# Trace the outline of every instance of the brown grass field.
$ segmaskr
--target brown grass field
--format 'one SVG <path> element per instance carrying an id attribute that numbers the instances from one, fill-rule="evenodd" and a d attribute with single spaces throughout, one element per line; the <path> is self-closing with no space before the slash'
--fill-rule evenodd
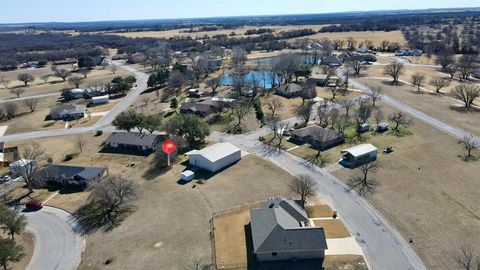
<path id="1" fill-rule="evenodd" d="M 337 219 L 331 219 L 327 220 L 314 220 L 315 227 L 316 226 L 324 228 L 326 238 L 343 238 L 350 237 L 351 235 L 344 225 L 341 220 Z"/>
<path id="2" fill-rule="evenodd" d="M 379 152 L 379 160 L 380 168 L 377 174 L 372 175 L 379 183 L 376 193 L 368 198 L 395 226 L 402 233 L 406 239 L 412 239 L 414 248 L 430 269 L 454 269 L 451 255 L 463 243 L 469 242 L 476 243 L 480 242 L 480 209 L 478 173 L 480 168 L 479 162 L 464 162 L 461 157 L 465 154 L 462 146 L 458 144 L 457 140 L 419 121 L 415 121 L 409 129 L 412 134 L 401 138 L 388 134 L 370 136 L 365 141 L 373 144 L 381 150 L 390 145 L 396 150 L 392 154 L 386 155 Z M 359 173 L 354 170 L 341 169 L 333 173 L 338 177 L 346 181 L 353 175 Z M 341 146 L 328 151 L 334 151 L 338 157 Z M 389 110 L 385 105 L 381 105 L 387 115 Z"/>
<path id="3" fill-rule="evenodd" d="M 3 85 L 0 85 L 0 99 L 9 99 L 17 97 L 9 91 L 13 88 L 23 88 L 27 91 L 20 97 L 45 94 L 59 92 L 65 88 L 69 89 L 74 88 L 68 82 L 68 78 L 65 83 L 61 78 L 50 76 L 46 84 L 40 77 L 42 75 L 54 73 L 50 70 L 50 66 L 36 69 L 21 69 L 5 72 L 0 72 L 0 78 L 3 77 L 11 81 L 8 86 L 10 89 L 6 89 Z M 106 83 L 111 81 L 115 76 L 127 76 L 131 73 L 119 68 L 114 75 L 109 69 L 96 68 L 89 73 L 86 79 L 85 78 L 79 88 L 85 88 L 96 83 Z M 17 76 L 22 73 L 28 73 L 34 75 L 36 79 L 25 87 L 23 83 L 17 80 Z M 74 68 L 70 65 L 65 65 L 58 68 L 65 68 L 71 70 Z"/>
<path id="4" fill-rule="evenodd" d="M 366 40 L 371 40 L 375 46 L 379 46 L 383 40 L 387 40 L 391 42 L 398 42 L 402 47 L 406 42 L 401 31 L 382 32 L 380 31 L 361 31 L 357 32 L 353 31 L 351 32 L 327 33 L 318 33 L 314 35 L 309 36 L 306 38 L 313 39 L 324 39 L 337 40 L 335 39 L 345 40 L 349 37 L 353 37 L 358 43 L 357 44 Z"/>

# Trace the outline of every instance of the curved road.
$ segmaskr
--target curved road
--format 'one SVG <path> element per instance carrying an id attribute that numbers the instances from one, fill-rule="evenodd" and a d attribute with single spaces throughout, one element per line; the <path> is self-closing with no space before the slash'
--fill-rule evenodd
<path id="1" fill-rule="evenodd" d="M 26 270 L 45 269 L 52 269 L 65 270 L 76 269 L 80 262 L 85 245 L 85 239 L 77 230 L 79 226 L 74 216 L 63 210 L 56 208 L 46 206 L 38 211 L 24 213 L 28 220 L 26 230 L 33 233 L 35 237 L 35 247 L 33 256 Z"/>
<path id="2" fill-rule="evenodd" d="M 137 78 L 136 85 L 129 93 L 129 94 L 125 97 L 107 114 L 98 121 L 95 125 L 87 127 L 82 127 L 67 129 L 58 129 L 20 133 L 0 137 L 0 140 L 5 142 L 26 140 L 38 138 L 83 134 L 93 132 L 97 130 L 108 128 L 115 117 L 123 111 L 127 110 L 137 99 L 139 95 L 147 89 L 148 75 L 142 72 L 140 72 L 129 66 L 123 65 L 118 62 L 112 62 L 116 65 L 134 74 Z"/>
<path id="3" fill-rule="evenodd" d="M 307 174 L 317 181 L 316 191 L 324 198 L 330 201 L 331 205 L 336 209 L 356 238 L 364 253 L 370 269 L 383 270 L 387 269 L 416 270 L 426 269 L 422 262 L 399 232 L 372 205 L 352 191 L 343 182 L 319 167 L 307 165 L 305 161 L 289 153 L 283 152 L 271 152 L 258 141 L 258 137 L 270 133 L 269 128 L 263 128 L 249 134 L 236 136 L 215 132 L 211 135 L 211 139 L 217 141 L 227 141 L 232 143 L 243 150 L 254 153 L 263 158 L 269 160 L 294 175 Z"/>

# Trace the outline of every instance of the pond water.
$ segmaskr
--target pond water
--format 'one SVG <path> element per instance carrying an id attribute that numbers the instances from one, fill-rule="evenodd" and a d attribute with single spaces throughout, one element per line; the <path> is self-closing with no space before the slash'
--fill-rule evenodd
<path id="1" fill-rule="evenodd" d="M 275 85 L 279 85 L 282 80 L 280 75 L 273 76 L 273 73 L 269 71 L 251 71 L 244 76 L 244 84 L 249 85 L 256 81 L 260 87 L 267 89 L 272 89 L 272 82 L 275 82 Z M 230 86 L 233 85 L 235 80 L 234 75 L 228 74 L 224 74 L 220 79 L 220 84 L 226 86 L 226 85 Z"/>

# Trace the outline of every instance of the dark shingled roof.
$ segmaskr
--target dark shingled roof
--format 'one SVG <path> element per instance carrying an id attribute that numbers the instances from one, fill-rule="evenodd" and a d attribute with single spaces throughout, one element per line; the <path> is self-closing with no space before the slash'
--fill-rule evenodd
<path id="1" fill-rule="evenodd" d="M 189 110 L 193 112 L 213 113 L 217 110 L 217 106 L 216 103 L 210 100 L 204 100 L 206 101 L 196 102 L 185 102 L 181 104 L 180 109 L 181 110 Z"/>
<path id="2" fill-rule="evenodd" d="M 302 86 L 294 83 L 287 83 L 279 88 L 280 91 L 288 93 L 294 93 L 299 92 L 303 90 Z"/>
<path id="3" fill-rule="evenodd" d="M 254 250 L 255 253 L 283 252 L 314 251 L 323 250 L 327 249 L 327 245 L 323 228 L 315 227 L 306 227 L 301 223 L 308 224 L 308 217 L 304 209 L 295 202 L 290 200 L 275 200 L 261 204 L 261 208 L 255 209 L 251 209 L 251 226 Z"/>
<path id="4" fill-rule="evenodd" d="M 69 179 L 78 181 L 83 180 L 87 180 L 87 181 L 91 180 L 100 174 L 101 175 L 105 174 L 106 169 L 101 167 L 84 167 L 78 166 L 56 165 L 51 165 L 37 172 L 35 176 L 36 179 L 40 179 L 49 180 L 53 179 L 58 180 L 69 180 Z"/>
<path id="5" fill-rule="evenodd" d="M 314 140 L 320 142 L 325 142 L 338 139 L 344 137 L 343 133 L 341 133 L 331 130 L 323 128 L 319 126 L 309 126 L 291 132 L 291 134 L 300 137 L 304 138 L 306 137 L 310 137 Z"/>
<path id="6" fill-rule="evenodd" d="M 128 145 L 143 146 L 148 147 L 152 149 L 156 147 L 158 143 L 164 140 L 164 135 L 152 134 L 147 134 L 135 132 L 113 132 L 110 136 L 106 141 L 107 144 L 113 143 L 120 144 Z"/>
<path id="7" fill-rule="evenodd" d="M 69 114 L 84 113 L 86 106 L 82 105 L 66 104 L 55 107 L 56 108 L 51 109 L 49 115 L 64 114 Z"/>

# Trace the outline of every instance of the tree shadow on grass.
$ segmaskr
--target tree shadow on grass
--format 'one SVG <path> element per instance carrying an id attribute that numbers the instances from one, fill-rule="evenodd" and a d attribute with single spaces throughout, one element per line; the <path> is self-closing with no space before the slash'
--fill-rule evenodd
<path id="1" fill-rule="evenodd" d="M 76 230 L 78 234 L 84 235 L 88 235 L 100 230 L 104 232 L 110 231 L 117 227 L 125 220 L 127 216 L 135 210 L 134 206 L 129 206 L 115 212 L 109 212 L 105 209 L 94 203 L 90 203 L 85 205 L 75 212 L 75 216 L 77 217 L 78 221 L 81 226 Z"/>
<path id="2" fill-rule="evenodd" d="M 450 110 L 461 113 L 466 113 L 475 114 L 480 113 L 480 108 L 472 108 L 468 109 L 464 107 L 466 106 L 450 105 L 449 108 Z"/>

